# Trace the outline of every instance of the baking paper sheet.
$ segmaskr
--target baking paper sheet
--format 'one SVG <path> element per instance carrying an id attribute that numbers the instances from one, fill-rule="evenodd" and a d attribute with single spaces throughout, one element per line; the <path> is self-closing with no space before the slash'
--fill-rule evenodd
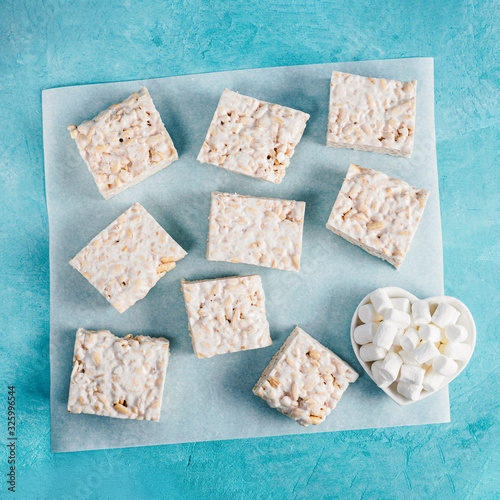
<path id="1" fill-rule="evenodd" d="M 43 91 L 43 115 L 46 185 L 50 227 L 51 319 L 50 346 L 51 374 L 51 424 L 52 450 L 58 452 L 187 442 L 449 422 L 449 404 L 447 388 L 419 403 L 400 407 L 377 388 L 358 363 L 350 345 L 349 331 L 351 318 L 359 301 L 375 287 L 397 285 L 421 297 L 443 294 L 443 269 L 434 121 L 433 60 L 419 58 L 256 69 L 119 83 L 67 87 Z M 107 329 L 120 337 L 128 333 L 167 337 L 172 343 L 160 423 L 67 414 L 67 401 L 76 328 Z M 71 124 L 78 124 L 143 87 L 147 86 L 179 153 L 181 159 L 145 181 L 107 201 L 102 198 L 66 127 Z M 278 186 L 195 161 L 223 88 L 308 112 L 311 117 L 282 183 Z M 148 296 L 121 315 L 67 262 L 99 232 L 135 202 L 140 202 L 189 254 L 151 290 Z M 328 231 L 325 224 L 350 162 L 381 171 L 432 192 L 408 256 L 399 271 Z M 301 271 L 296 273 L 239 264 L 209 262 L 205 259 L 210 193 L 215 190 L 306 201 L 306 210 Z M 325 147 L 330 75 L 333 70 L 401 80 L 418 80 L 415 149 L 411 159 Z M 302 427 L 252 394 L 251 389 L 275 352 L 297 324 L 352 365 L 362 376 L 348 388 L 336 410 L 319 426 Z M 193 355 L 179 279 L 191 280 L 256 273 L 262 276 L 273 343 L 271 347 L 199 360 Z"/>

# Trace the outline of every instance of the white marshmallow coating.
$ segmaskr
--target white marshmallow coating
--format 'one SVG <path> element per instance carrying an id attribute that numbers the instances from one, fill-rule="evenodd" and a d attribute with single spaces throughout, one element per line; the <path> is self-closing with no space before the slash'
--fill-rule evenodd
<path id="1" fill-rule="evenodd" d="M 360 307 L 358 313 L 359 317 L 363 323 L 378 322 L 382 320 L 382 316 L 379 315 L 375 310 L 373 304 L 369 303 L 364 305 Z"/>
<path id="2" fill-rule="evenodd" d="M 407 365 L 420 366 L 420 363 L 417 362 L 413 356 L 412 352 L 401 349 L 398 353 L 403 360 L 403 363 Z"/>
<path id="3" fill-rule="evenodd" d="M 431 320 L 430 307 L 428 302 L 424 300 L 420 300 L 413 303 L 411 308 L 412 312 L 413 323 L 417 326 L 425 324 L 430 323 Z"/>
<path id="4" fill-rule="evenodd" d="M 356 381 L 358 375 L 350 366 L 308 334 L 297 326 L 285 342 L 279 351 L 275 354 L 254 388 L 253 393 L 266 401 L 269 405 L 303 425 L 312 424 L 316 425 L 322 422 L 336 406 L 349 384 Z"/>
<path id="5" fill-rule="evenodd" d="M 397 379 L 399 372 L 403 362 L 401 358 L 397 353 L 393 352 L 389 352 L 386 357 L 382 362 L 380 366 L 380 374 L 384 380 L 390 381 L 391 383 Z"/>
<path id="6" fill-rule="evenodd" d="M 386 310 L 392 307 L 392 303 L 386 291 L 382 289 L 376 289 L 371 293 L 369 297 L 374 309 L 378 315 L 383 316 Z"/>
<path id="7" fill-rule="evenodd" d="M 466 344 L 454 342 L 450 342 L 445 345 L 443 353 L 447 356 L 455 360 L 467 361 L 470 355 L 470 347 Z"/>
<path id="8" fill-rule="evenodd" d="M 430 324 L 426 324 L 419 327 L 418 334 L 421 340 L 423 341 L 440 342 L 442 338 L 442 332 L 440 328 L 435 325 Z"/>
<path id="9" fill-rule="evenodd" d="M 417 332 L 414 328 L 409 328 L 402 337 L 401 342 L 401 347 L 406 351 L 410 352 L 414 350 L 419 344 L 420 340 L 419 336 Z"/>
<path id="10" fill-rule="evenodd" d="M 403 297 L 401 298 L 391 298 L 391 302 L 392 302 L 394 308 L 398 310 L 409 314 L 410 312 L 410 303 L 409 299 Z"/>
<path id="11" fill-rule="evenodd" d="M 385 322 L 381 322 L 378 327 L 373 341 L 374 345 L 382 348 L 388 350 L 392 345 L 397 332 L 397 327 L 389 323 Z"/>
<path id="12" fill-rule="evenodd" d="M 373 378 L 378 387 L 383 388 L 389 387 L 391 385 L 392 381 L 384 379 L 381 374 L 380 370 L 381 370 L 382 361 L 379 360 L 372 363 L 371 367 L 372 375 Z"/>
<path id="13" fill-rule="evenodd" d="M 448 326 L 456 323 L 460 315 L 460 312 L 452 306 L 444 302 L 440 302 L 433 314 L 431 319 L 432 323 L 433 323 L 441 328 L 444 328 Z"/>
<path id="14" fill-rule="evenodd" d="M 389 322 L 399 328 L 406 328 L 410 325 L 411 319 L 409 314 L 398 310 L 394 308 L 390 308 L 385 311 L 384 316 L 384 321 Z"/>
<path id="15" fill-rule="evenodd" d="M 360 346 L 360 356 L 363 361 L 367 362 L 380 360 L 384 359 L 387 354 L 387 350 L 377 346 L 371 343 Z"/>
<path id="16" fill-rule="evenodd" d="M 443 376 L 453 376 L 458 370 L 458 364 L 452 359 L 446 356 L 442 355 L 438 355 L 433 359 L 432 366 L 435 372 Z"/>
<path id="17" fill-rule="evenodd" d="M 402 383 L 421 385 L 423 381 L 425 374 L 425 370 L 417 366 L 402 364 L 401 367 L 401 372 L 399 380 Z"/>
<path id="18" fill-rule="evenodd" d="M 468 334 L 467 330 L 463 325 L 448 325 L 445 329 L 445 336 L 449 341 L 454 342 L 464 342 L 468 338 Z"/>
<path id="19" fill-rule="evenodd" d="M 446 377 L 435 372 L 435 371 L 431 366 L 427 371 L 422 384 L 424 389 L 429 392 L 434 392 L 439 389 L 442 385 Z"/>
<path id="20" fill-rule="evenodd" d="M 439 355 L 439 351 L 433 342 L 429 341 L 425 341 L 416 348 L 412 353 L 416 361 L 420 364 L 424 364 L 430 361 L 434 358 Z"/>
<path id="21" fill-rule="evenodd" d="M 423 385 L 418 385 L 399 382 L 397 385 L 397 391 L 402 395 L 408 399 L 412 401 L 417 401 L 420 397 L 421 392 L 423 388 Z"/>
<path id="22" fill-rule="evenodd" d="M 354 339 L 358 344 L 363 345 L 372 342 L 379 326 L 375 322 L 371 322 L 359 326 L 355 329 L 354 334 Z"/>
<path id="23" fill-rule="evenodd" d="M 225 89 L 221 97 L 198 157 L 198 161 L 211 164 L 241 174 L 275 183 L 280 183 L 304 131 L 309 115 L 301 111 L 262 101 Z"/>

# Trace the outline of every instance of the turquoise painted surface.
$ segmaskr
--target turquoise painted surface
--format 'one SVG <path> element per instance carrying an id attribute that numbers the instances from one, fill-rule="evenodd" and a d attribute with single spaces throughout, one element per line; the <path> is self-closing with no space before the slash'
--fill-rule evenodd
<path id="1" fill-rule="evenodd" d="M 18 436 L 18 498 L 425 498 L 497 498 L 499 494 L 498 374 L 499 274 L 500 253 L 498 147 L 498 69 L 495 63 L 498 40 L 499 5 L 495 0 L 414 2 L 374 1 L 368 3 L 320 1 L 274 1 L 72 2 L 4 0 L 0 5 L 0 268 L 0 443 L 6 443 L 6 385 L 17 385 Z M 450 386 L 451 424 L 427 426 L 54 455 L 49 450 L 49 387 L 48 336 L 49 329 L 48 232 L 44 190 L 41 121 L 41 89 L 64 85 L 117 81 L 243 68 L 430 55 L 435 58 L 436 127 L 445 266 L 445 292 L 466 302 L 476 319 L 479 340 L 469 368 Z M 6 450 L 0 447 L 0 497 L 9 497 L 6 487 Z"/>

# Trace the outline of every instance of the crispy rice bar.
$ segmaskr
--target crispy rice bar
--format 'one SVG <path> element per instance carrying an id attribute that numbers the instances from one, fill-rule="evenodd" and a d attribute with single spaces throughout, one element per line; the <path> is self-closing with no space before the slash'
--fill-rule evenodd
<path id="1" fill-rule="evenodd" d="M 68 413 L 85 413 L 118 418 L 159 421 L 164 383 L 169 355 L 169 341 L 163 338 L 154 338 L 140 335 L 136 337 L 129 335 L 123 338 L 118 338 L 106 330 L 91 331 L 80 328 L 77 332 L 76 337 L 68 403 Z"/>
<path id="2" fill-rule="evenodd" d="M 273 408 L 288 416 L 304 426 L 311 424 L 317 425 L 323 421 L 336 406 L 349 384 L 356 381 L 358 374 L 346 363 L 299 327 L 297 326 L 287 339 L 281 348 L 274 356 L 253 389 L 254 394 L 261 397 Z"/>
<path id="3" fill-rule="evenodd" d="M 251 276 L 231 277 L 189 282 L 182 280 L 181 282 L 188 318 L 190 333 L 195 354 L 200 358 L 211 357 L 218 354 L 254 349 L 268 346 L 272 343 L 265 311 L 265 298 L 260 276 L 256 275 Z"/>
<path id="4" fill-rule="evenodd" d="M 187 254 L 140 204 L 136 203 L 100 233 L 69 262 L 71 266 L 78 270 L 121 314 L 137 301 L 145 297 L 158 280 L 175 267 L 175 263 Z"/>
<path id="5" fill-rule="evenodd" d="M 402 264 L 407 253 L 425 207 L 429 194 L 428 190 L 415 188 L 403 181 L 391 178 L 381 172 L 364 168 L 351 164 L 326 226 L 331 231 L 375 256 L 387 261 L 397 268 Z"/>
<path id="6" fill-rule="evenodd" d="M 208 260 L 250 264 L 297 272 L 300 267 L 300 260 L 305 207 L 305 203 L 301 202 L 268 198 L 261 198 L 218 192 L 213 192 L 212 195 L 206 256 Z"/>
<path id="7" fill-rule="evenodd" d="M 146 88 L 142 87 L 138 93 L 134 93 L 122 102 L 114 105 L 98 114 L 93 120 L 85 121 L 79 126 L 72 125 L 68 127 L 72 137 L 76 142 L 83 159 L 86 163 L 103 197 L 108 199 L 154 174 L 178 159 L 177 151 Z"/>
<path id="8" fill-rule="evenodd" d="M 286 107 L 258 100 L 226 89 L 222 95 L 201 150 L 197 158 L 199 162 L 215 165 L 234 172 L 276 183 L 280 183 L 304 131 L 309 114 Z"/>
<path id="9" fill-rule="evenodd" d="M 330 88 L 330 99 L 327 141 L 327 146 L 338 148 L 345 148 L 382 153 L 406 157 L 410 157 L 413 149 L 416 109 L 416 81 L 402 82 L 394 80 L 371 78 L 333 71 Z"/>

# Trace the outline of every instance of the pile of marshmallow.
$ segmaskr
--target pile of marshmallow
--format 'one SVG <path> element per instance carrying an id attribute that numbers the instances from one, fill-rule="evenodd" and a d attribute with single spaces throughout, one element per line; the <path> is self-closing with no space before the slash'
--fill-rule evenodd
<path id="1" fill-rule="evenodd" d="M 419 300 L 410 304 L 409 298 L 390 298 L 384 289 L 377 289 L 370 294 L 368 303 L 359 307 L 358 316 L 363 324 L 356 327 L 353 334 L 355 342 L 360 345 L 359 356 L 364 361 L 371 364 L 372 378 L 379 387 L 386 388 L 397 381 L 397 392 L 413 402 L 420 399 L 422 391 L 435 392 L 446 384 L 459 370 L 459 363 L 466 363 L 469 359 L 471 352 L 470 346 L 464 342 L 468 337 L 468 331 L 464 326 L 456 324 L 461 312 L 446 302 L 439 302 L 432 316 L 429 301 Z"/>

